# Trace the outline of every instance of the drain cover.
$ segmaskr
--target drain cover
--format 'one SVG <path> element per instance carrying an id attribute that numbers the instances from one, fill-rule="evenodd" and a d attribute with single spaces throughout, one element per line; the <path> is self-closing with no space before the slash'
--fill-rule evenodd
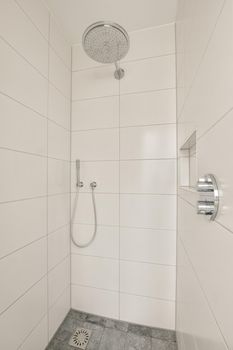
<path id="1" fill-rule="evenodd" d="M 87 329 L 81 328 L 77 328 L 73 335 L 72 336 L 69 342 L 69 346 L 70 345 L 79 349 L 85 350 L 86 348 L 91 335 L 91 331 Z"/>

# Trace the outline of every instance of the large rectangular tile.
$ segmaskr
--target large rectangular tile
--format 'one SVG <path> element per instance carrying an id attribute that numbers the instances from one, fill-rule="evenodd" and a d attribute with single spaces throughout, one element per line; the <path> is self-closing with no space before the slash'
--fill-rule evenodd
<path id="1" fill-rule="evenodd" d="M 0 42 L 0 49 L 1 53 L 0 60 L 0 73 L 1 77 L 0 82 L 0 91 L 7 95 L 28 106 L 42 114 L 46 116 L 47 102 L 47 97 L 48 85 L 47 80 L 40 75 L 32 66 L 21 57 L 7 44 L 1 39 Z"/>
<path id="2" fill-rule="evenodd" d="M 68 257 L 62 261 L 48 273 L 48 303 L 50 308 L 55 304 L 58 299 L 64 292 L 67 288 L 70 283 L 70 258 Z"/>
<path id="3" fill-rule="evenodd" d="M 117 320 L 119 314 L 118 310 L 119 306 L 119 296 L 118 292 L 110 291 L 103 290 L 94 288 L 72 285 L 72 308 L 82 311 L 103 316 L 111 318 L 116 318 Z"/>
<path id="4" fill-rule="evenodd" d="M 0 106 L 1 110 L 0 123 L 0 143 L 1 147 L 12 149 L 43 155 L 45 156 L 47 151 L 47 122 L 46 118 L 42 117 L 38 114 L 20 104 L 5 96 L 0 94 Z"/>
<path id="5" fill-rule="evenodd" d="M 51 340 L 56 331 L 63 321 L 70 309 L 70 287 L 68 287 L 64 292 L 58 299 L 54 305 L 50 308 L 49 313 L 49 340 Z"/>
<path id="6" fill-rule="evenodd" d="M 121 194 L 120 199 L 120 222 L 121 226 L 125 226 L 143 228 L 165 229 L 172 230 L 176 228 L 176 196 L 172 195 L 133 195 Z"/>
<path id="7" fill-rule="evenodd" d="M 70 129 L 70 117 L 71 119 L 70 112 L 70 100 L 67 98 L 58 90 L 51 84 L 49 86 L 49 97 L 48 116 L 49 118 L 57 123 L 67 129 Z"/>
<path id="8" fill-rule="evenodd" d="M 67 40 L 64 34 L 64 32 L 61 26 L 57 23 L 55 18 L 54 16 L 50 16 L 50 43 L 56 52 L 58 56 L 62 59 L 69 69 L 71 68 L 71 46 L 69 42 Z"/>
<path id="9" fill-rule="evenodd" d="M 72 100 L 78 100 L 86 98 L 104 97 L 105 96 L 117 95 L 119 87 L 118 82 L 114 77 L 114 67 L 110 66 L 104 66 L 106 67 L 101 66 L 101 67 L 85 70 L 78 71 L 73 73 L 72 80 Z"/>
<path id="10" fill-rule="evenodd" d="M 135 296 L 121 293 L 120 298 L 120 319 L 129 322 L 145 325 L 151 327 L 156 327 L 168 329 L 175 329 L 175 303 L 172 301 L 167 301 L 139 296 Z"/>
<path id="11" fill-rule="evenodd" d="M 30 198 L 38 196 L 42 196 L 46 194 L 46 159 L 39 156 L 30 155 L 22 153 L 1 149 L 0 152 L 0 160 L 2 168 L 1 176 L 0 193 L 0 202 L 18 200 L 22 198 Z"/>
<path id="12" fill-rule="evenodd" d="M 153 124 L 176 123 L 176 89 L 168 89 L 166 90 L 156 91 L 122 95 L 120 97 L 120 125 L 123 126 L 152 125 Z"/>
<path id="13" fill-rule="evenodd" d="M 65 97 L 70 98 L 71 92 L 71 73 L 70 71 L 64 63 L 62 59 L 55 53 L 53 49 L 50 48 L 49 55 L 50 64 L 49 67 L 50 67 L 49 72 L 49 78 L 50 82 L 52 82 L 56 88 L 60 90 Z"/>
<path id="14" fill-rule="evenodd" d="M 70 134 L 68 131 L 61 127 L 49 121 L 48 124 L 48 156 L 51 157 L 64 160 L 69 160 L 70 156 Z"/>
<path id="15" fill-rule="evenodd" d="M 120 257 L 121 259 L 137 261 L 153 263 L 161 264 L 176 265 L 176 230 L 156 230 L 148 229 L 130 228 L 120 227 Z M 133 243 L 133 250 L 132 247 L 132 241 Z"/>
<path id="16" fill-rule="evenodd" d="M 1 313 L 5 310 L 17 299 L 34 284 L 45 275 L 47 267 L 46 262 L 46 246 L 47 242 L 45 238 L 44 238 L 6 257 L 0 261 L 0 267 L 1 283 L 0 292 L 1 296 L 0 305 L 0 311 Z"/>
<path id="17" fill-rule="evenodd" d="M 122 128 L 120 131 L 121 142 L 120 145 L 120 155 L 121 159 L 148 159 L 171 158 L 176 158 L 176 128 L 175 123 L 171 125 L 164 125 L 148 126 L 140 127 Z"/>
<path id="18" fill-rule="evenodd" d="M 117 259 L 119 256 L 119 228 L 111 226 L 104 226 L 98 225 L 98 230 L 95 239 L 92 244 L 84 249 L 78 247 L 73 244 L 71 248 L 73 253 L 81 255 L 97 256 L 102 257 L 109 258 L 113 258 Z M 90 225 L 75 224 L 73 227 L 73 231 L 74 239 L 79 243 L 83 244 L 87 242 L 91 239 L 94 231 L 94 225 Z"/>
<path id="19" fill-rule="evenodd" d="M 68 225 L 59 229 L 54 232 L 49 234 L 48 239 L 48 267 L 49 271 L 51 269 L 64 259 L 69 253 L 70 249 L 70 234 L 69 225 Z"/>
<path id="20" fill-rule="evenodd" d="M 71 262 L 72 264 L 72 275 L 71 279 L 73 284 L 80 285 L 117 291 L 119 288 L 119 264 L 117 260 L 95 257 L 72 254 Z"/>
<path id="21" fill-rule="evenodd" d="M 67 161 L 52 159 L 48 159 L 48 193 L 51 194 L 68 193 L 70 190 L 70 163 Z"/>
<path id="22" fill-rule="evenodd" d="M 39 282 L 32 288 L 10 308 L 6 312 L 0 316 L 0 330 L 1 328 L 0 347 L 6 350 L 18 349 L 25 339 L 39 322 L 44 317 L 47 310 L 47 278 L 44 278 Z M 14 330 L 14 336 L 12 336 L 12 330 Z"/>
<path id="23" fill-rule="evenodd" d="M 175 53 L 175 28 L 174 24 L 167 24 L 165 25 L 157 26 L 140 30 L 133 31 L 129 33 L 130 37 L 130 49 L 127 55 L 123 60 L 124 61 L 132 60 L 136 60 L 149 57 L 165 55 Z"/>
<path id="24" fill-rule="evenodd" d="M 119 223 L 119 195 L 115 194 L 96 194 L 95 197 L 98 214 L 97 213 L 98 221 L 98 225 L 113 225 L 117 226 Z M 94 217 L 91 193 L 80 193 L 77 207 L 76 214 L 74 217 L 74 223 L 94 224 Z M 73 203 L 75 195 L 73 194 L 71 197 Z M 73 204 L 72 207 L 73 209 Z"/>
<path id="25" fill-rule="evenodd" d="M 96 193 L 100 192 L 105 193 L 119 193 L 119 163 L 116 161 L 100 161 L 96 162 L 81 162 L 80 167 L 80 174 L 81 180 L 84 184 L 84 188 L 80 188 L 80 192 L 91 192 L 90 183 L 94 181 L 98 182 L 95 191 Z M 76 170 L 76 166 L 75 162 L 71 162 L 71 191 L 75 193 L 77 189 L 76 184 L 76 175 L 77 177 Z"/>
<path id="26" fill-rule="evenodd" d="M 48 331 L 47 322 L 48 324 L 47 316 L 45 316 L 39 324 L 30 334 L 25 341 L 19 348 L 19 350 L 44 350 L 46 347 L 48 343 Z"/>
<path id="27" fill-rule="evenodd" d="M 49 12 L 46 6 L 42 1 L 34 0 L 16 0 L 16 1 L 21 7 L 25 13 L 29 16 L 31 20 L 38 29 L 44 36 L 47 40 L 49 36 Z"/>
<path id="28" fill-rule="evenodd" d="M 121 81 L 121 94 L 127 93 L 147 91 L 164 89 L 171 88 L 175 88 L 176 84 L 175 77 L 175 58 L 173 54 L 168 56 L 164 56 L 137 61 L 128 63 L 124 63 L 124 69 L 126 73 L 124 77 Z"/>
<path id="29" fill-rule="evenodd" d="M 28 200 L 5 203 L 0 205 L 0 231 L 5 233 L 0 236 L 0 258 L 46 235 L 47 219 L 46 220 L 47 214 L 46 198 L 37 198 Z"/>
<path id="30" fill-rule="evenodd" d="M 120 292 L 126 293 L 157 298 L 162 299 L 175 301 L 175 284 L 176 280 L 175 276 L 176 274 L 175 267 L 171 266 L 151 264 L 145 263 L 125 261 L 121 261 L 120 266 Z"/>
<path id="31" fill-rule="evenodd" d="M 119 156 L 119 131 L 116 129 L 108 129 L 104 130 L 100 130 L 88 131 L 76 132 L 72 133 L 72 160 L 80 159 L 83 160 L 117 160 Z"/>
<path id="32" fill-rule="evenodd" d="M 181 242 L 178 243 L 178 271 L 177 294 L 177 317 L 176 326 L 178 337 L 178 339 L 182 337 L 182 350 L 188 349 L 193 350 L 199 349 L 202 350 L 226 350 L 227 347 L 212 311 L 209 306 L 205 295 L 200 285 L 196 275 L 184 250 Z"/>
<path id="33" fill-rule="evenodd" d="M 70 195 L 68 194 L 60 194 L 62 195 L 58 195 L 50 196 L 48 198 L 48 231 L 51 232 L 56 230 L 68 224 L 70 219 Z"/>
<path id="34" fill-rule="evenodd" d="M 175 194 L 176 192 L 176 160 L 143 160 L 139 161 L 120 161 L 120 193 L 134 193 Z"/>
<path id="35" fill-rule="evenodd" d="M 72 105 L 72 131 L 81 130 L 95 129 L 104 128 L 119 127 L 119 96 L 111 96 L 109 97 L 91 99 L 79 101 L 74 101 Z"/>
<path id="36" fill-rule="evenodd" d="M 0 4 L 0 27 L 1 37 L 5 39 L 10 45 L 35 67 L 45 76 L 48 77 L 48 44 L 47 42 L 40 33 L 31 22 L 15 1 L 11 0 L 2 0 Z"/>

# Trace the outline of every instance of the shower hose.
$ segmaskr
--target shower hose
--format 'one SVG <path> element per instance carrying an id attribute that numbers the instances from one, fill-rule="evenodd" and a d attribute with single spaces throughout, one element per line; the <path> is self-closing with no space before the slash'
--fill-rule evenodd
<path id="1" fill-rule="evenodd" d="M 77 242 L 74 237 L 74 232 L 73 228 L 74 224 L 74 220 L 77 208 L 78 201 L 80 188 L 77 186 L 72 213 L 71 218 L 71 237 L 72 241 L 77 247 L 82 248 L 88 247 L 94 240 L 96 236 L 97 230 L 97 217 L 96 206 L 94 190 L 96 186 L 96 184 L 97 183 L 93 182 L 90 184 L 91 190 L 91 194 L 93 207 L 94 215 L 94 230 L 92 235 L 89 241 L 85 243 L 82 244 Z"/>

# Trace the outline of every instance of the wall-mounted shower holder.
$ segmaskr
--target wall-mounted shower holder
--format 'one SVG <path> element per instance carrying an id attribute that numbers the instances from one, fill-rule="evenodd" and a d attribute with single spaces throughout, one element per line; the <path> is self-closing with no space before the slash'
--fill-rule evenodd
<path id="1" fill-rule="evenodd" d="M 211 221 L 215 220 L 216 217 L 218 213 L 219 205 L 219 191 L 217 183 L 215 176 L 211 174 L 208 174 L 203 177 L 198 179 L 197 186 L 197 190 L 200 194 L 201 198 L 202 199 L 197 202 L 197 214 L 200 214 L 209 216 Z"/>

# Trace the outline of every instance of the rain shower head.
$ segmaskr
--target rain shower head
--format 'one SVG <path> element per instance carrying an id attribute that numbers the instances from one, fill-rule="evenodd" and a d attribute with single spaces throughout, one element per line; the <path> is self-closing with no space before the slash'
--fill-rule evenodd
<path id="1" fill-rule="evenodd" d="M 124 70 L 119 67 L 117 62 L 121 60 L 128 53 L 129 47 L 129 37 L 126 31 L 119 25 L 115 23 L 105 21 L 101 21 L 93 24 L 86 29 L 83 35 L 83 47 L 88 56 L 94 60 L 98 62 L 106 64 L 109 63 L 114 63 L 116 66 L 115 78 L 120 79 L 124 76 Z"/>

